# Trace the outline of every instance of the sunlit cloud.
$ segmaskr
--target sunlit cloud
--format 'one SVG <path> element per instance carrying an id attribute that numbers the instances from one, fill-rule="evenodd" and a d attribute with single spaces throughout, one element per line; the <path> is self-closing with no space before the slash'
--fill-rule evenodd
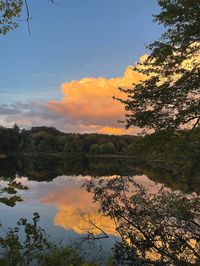
<path id="1" fill-rule="evenodd" d="M 64 97 L 59 101 L 52 101 L 48 102 L 49 108 L 64 117 L 69 117 L 79 123 L 91 127 L 92 125 L 94 130 L 100 133 L 117 134 L 132 133 L 133 130 L 126 131 L 122 128 L 125 126 L 118 123 L 119 120 L 124 120 L 125 109 L 122 103 L 113 100 L 113 96 L 120 98 L 124 98 L 124 94 L 119 89 L 119 87 L 130 88 L 133 83 L 138 83 L 142 79 L 142 75 L 140 73 L 133 71 L 133 69 L 130 65 L 125 71 L 123 76 L 109 79 L 103 77 L 95 78 L 89 77 L 78 80 L 74 80 L 70 82 L 62 84 L 61 89 Z M 142 56 L 141 60 L 143 60 Z"/>
<path id="2" fill-rule="evenodd" d="M 15 123 L 24 128 L 43 125 L 55 127 L 66 132 L 95 133 L 114 134 L 133 134 L 141 131 L 135 127 L 125 130 L 123 123 L 118 123 L 125 119 L 125 114 L 124 105 L 118 101 L 113 100 L 113 96 L 117 98 L 123 98 L 126 96 L 119 89 L 119 87 L 126 88 L 131 88 L 133 83 L 138 83 L 143 78 L 141 74 L 134 71 L 132 66 L 128 66 L 123 75 L 124 76 L 107 79 L 103 77 L 94 78 L 92 77 L 86 77 L 79 80 L 75 80 L 61 84 L 61 89 L 63 96 L 61 100 L 52 100 L 48 102 L 37 102 L 33 100 L 28 101 L 25 103 L 19 102 L 9 105 L 0 105 L 0 123 L 4 126 L 11 126 Z M 145 55 L 139 59 L 143 61 L 146 56 Z"/>
<path id="3" fill-rule="evenodd" d="M 125 99 L 127 95 L 120 91 L 118 87 L 127 88 L 131 88 L 134 82 L 136 84 L 145 78 L 142 74 L 133 70 L 133 66 L 128 66 L 121 77 L 117 77 L 108 79 L 101 77 L 96 78 L 92 77 L 86 77 L 79 80 L 74 80 L 61 84 L 62 97 L 60 100 L 56 100 L 52 94 L 52 100 L 47 102 L 40 102 L 32 100 L 25 102 L 18 102 L 10 104 L 0 104 L 0 124 L 4 126 L 11 126 L 16 122 L 20 127 L 25 128 L 35 126 L 46 126 L 55 127 L 60 130 L 66 132 L 117 134 L 136 134 L 142 131 L 136 127 L 132 127 L 126 130 L 124 124 L 118 122 L 124 120 L 126 112 L 122 103 L 113 99 L 113 97 Z M 184 61 L 182 67 L 188 69 L 189 69 L 199 62 L 200 58 L 198 54 L 196 57 L 191 60 Z M 139 61 L 142 62 L 147 58 L 147 55 L 143 55 Z M 174 79 L 178 78 L 175 74 Z"/>
<path id="4" fill-rule="evenodd" d="M 110 127 L 106 126 L 108 127 L 101 127 L 95 131 L 97 131 L 97 133 L 108 134 L 118 135 L 122 135 L 130 133 L 136 133 L 136 129 L 130 129 L 128 130 L 124 128 L 114 127 Z"/>

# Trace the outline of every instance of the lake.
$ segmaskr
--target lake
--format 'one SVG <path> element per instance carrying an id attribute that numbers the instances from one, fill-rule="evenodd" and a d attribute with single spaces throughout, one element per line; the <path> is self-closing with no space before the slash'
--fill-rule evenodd
<path id="1" fill-rule="evenodd" d="M 28 190 L 23 190 L 18 193 L 21 197 L 23 201 L 17 202 L 14 207 L 10 207 L 3 204 L 0 205 L 0 221 L 5 229 L 16 226 L 16 221 L 23 217 L 31 219 L 34 212 L 40 213 L 40 226 L 45 229 L 50 238 L 58 243 L 62 240 L 62 244 L 73 244 L 82 242 L 90 232 L 96 236 L 100 236 L 104 233 L 109 236 L 101 239 L 99 242 L 91 243 L 84 242 L 84 248 L 88 256 L 92 260 L 98 259 L 100 261 L 111 255 L 111 249 L 116 240 L 120 237 L 115 228 L 115 223 L 108 217 L 98 214 L 99 204 L 93 202 L 93 194 L 87 192 L 83 185 L 87 181 L 101 178 L 110 180 L 127 176 L 133 177 L 135 182 L 145 187 L 151 193 L 156 193 L 163 185 L 168 190 L 182 190 L 189 193 L 194 192 L 198 193 L 199 189 L 198 178 L 194 179 L 192 183 L 192 178 L 188 179 L 185 174 L 185 178 L 181 183 L 178 177 L 170 176 L 170 172 L 166 170 L 160 162 L 149 162 L 148 164 L 135 159 L 109 158 L 58 158 L 53 156 L 47 157 L 26 157 L 0 160 L 0 165 L 1 187 L 5 186 L 9 180 L 15 180 L 28 187 Z"/>

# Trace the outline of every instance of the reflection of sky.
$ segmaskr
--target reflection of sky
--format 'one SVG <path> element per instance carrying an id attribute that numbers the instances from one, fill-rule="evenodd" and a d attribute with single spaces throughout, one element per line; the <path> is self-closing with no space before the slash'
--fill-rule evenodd
<path id="1" fill-rule="evenodd" d="M 92 195 L 81 188 L 84 181 L 91 177 L 73 176 L 59 176 L 51 182 L 46 182 L 28 181 L 28 179 L 24 177 L 19 179 L 23 184 L 28 186 L 29 190 L 19 192 L 24 201 L 19 203 L 13 208 L 0 204 L 0 222 L 7 227 L 11 226 L 13 227 L 18 219 L 22 217 L 31 218 L 34 212 L 38 212 L 41 216 L 40 223 L 41 227 L 57 241 L 63 239 L 64 243 L 80 234 L 86 233 L 87 230 L 96 234 L 101 233 L 97 229 L 88 224 L 86 220 L 91 219 L 97 225 L 110 235 L 117 235 L 114 229 L 114 222 L 107 217 L 103 217 L 98 214 L 98 206 L 93 204 L 92 203 Z M 135 176 L 135 180 L 139 183 L 146 186 L 151 190 L 155 190 L 155 183 L 147 178 L 147 177 L 143 175 L 141 176 Z M 112 236 L 107 242 L 106 246 L 110 246 L 113 240 Z M 84 214 L 83 218 L 80 213 Z"/>
<path id="2" fill-rule="evenodd" d="M 92 203 L 92 195 L 88 193 L 83 189 L 81 187 L 86 179 L 87 177 L 78 176 L 76 177 L 65 176 L 61 176 L 56 178 L 53 182 L 43 182 L 29 181 L 25 178 L 22 178 L 21 182 L 29 187 L 28 193 L 27 191 L 20 192 L 24 200 L 25 201 L 21 205 L 36 206 L 43 212 L 46 213 L 45 207 L 49 208 L 50 205 L 51 210 L 58 210 L 51 219 L 54 225 L 61 227 L 67 230 L 72 230 L 77 233 L 81 234 L 85 232 L 90 229 L 97 234 L 101 232 L 96 229 L 92 229 L 86 220 L 91 218 L 99 226 L 103 228 L 107 233 L 111 234 L 115 234 L 114 223 L 107 218 L 103 217 L 98 214 L 98 207 Z"/>

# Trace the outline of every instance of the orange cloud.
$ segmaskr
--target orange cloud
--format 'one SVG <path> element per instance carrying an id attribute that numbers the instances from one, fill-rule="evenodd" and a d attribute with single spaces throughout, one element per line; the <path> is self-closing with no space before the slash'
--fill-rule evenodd
<path id="1" fill-rule="evenodd" d="M 134 131 L 129 129 L 130 130 L 123 129 L 125 128 L 110 127 L 102 127 L 98 130 L 97 131 L 98 133 L 107 134 L 117 135 L 121 135 L 130 133 L 134 133 Z"/>
<path id="2" fill-rule="evenodd" d="M 113 134 L 123 134 L 125 130 L 122 130 L 123 125 L 118 124 L 118 120 L 123 120 L 125 111 L 124 109 L 124 105 L 117 101 L 113 101 L 113 96 L 120 98 L 124 98 L 124 94 L 117 89 L 120 87 L 130 88 L 133 83 L 138 83 L 142 79 L 142 75 L 134 71 L 131 66 L 129 66 L 122 77 L 107 79 L 102 77 L 96 78 L 84 78 L 78 81 L 74 80 L 68 83 L 62 83 L 61 89 L 63 94 L 63 98 L 59 101 L 50 101 L 48 104 L 49 108 L 64 117 L 67 117 L 71 120 L 76 121 L 76 123 L 85 125 L 91 127 L 96 128 L 96 132 L 106 133 Z M 127 134 L 131 132 L 130 130 L 125 132 Z M 140 58 L 144 61 L 144 56 Z"/>

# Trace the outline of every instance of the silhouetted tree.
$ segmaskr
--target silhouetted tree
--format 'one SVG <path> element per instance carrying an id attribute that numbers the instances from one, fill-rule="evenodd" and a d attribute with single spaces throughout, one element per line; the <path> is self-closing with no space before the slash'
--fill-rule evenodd
<path id="1" fill-rule="evenodd" d="M 156 41 L 147 47 L 151 50 L 150 56 L 146 59 L 144 63 L 138 64 L 135 69 L 144 75 L 146 79 L 135 85 L 130 89 L 120 89 L 129 96 L 125 99 L 119 99 L 125 106 L 127 113 L 126 126 L 129 127 L 133 125 L 148 129 L 163 130 L 170 129 L 174 130 L 183 126 L 190 124 L 194 127 L 198 126 L 200 122 L 200 41 L 200 1 L 182 0 L 157 0 L 161 10 L 160 14 L 154 16 L 154 20 L 166 28 L 160 40 Z"/>

